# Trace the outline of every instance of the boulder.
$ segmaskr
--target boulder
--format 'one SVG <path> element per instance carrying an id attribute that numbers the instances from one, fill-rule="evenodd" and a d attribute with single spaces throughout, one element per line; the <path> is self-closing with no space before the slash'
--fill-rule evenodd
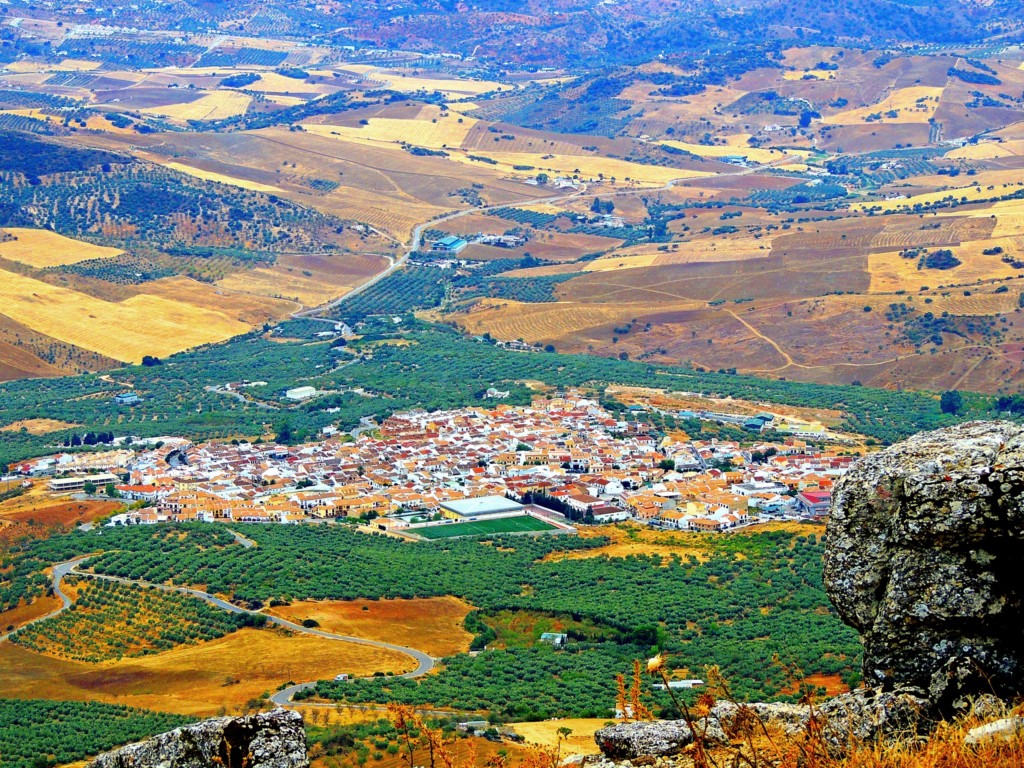
<path id="1" fill-rule="evenodd" d="M 918 688 L 940 713 L 948 714 L 965 705 L 968 697 L 990 692 L 1007 699 L 1024 691 L 1024 620 L 1017 566 L 1024 537 L 1024 427 L 1006 422 L 973 422 L 919 435 L 858 461 L 836 485 L 827 529 L 824 572 L 825 588 L 844 621 L 860 632 L 864 643 L 864 675 L 867 686 Z"/>
<path id="2" fill-rule="evenodd" d="M 119 748 L 97 757 L 86 768 L 207 768 L 214 765 L 224 768 L 308 768 L 305 734 L 301 715 L 294 711 L 279 709 L 249 716 L 216 718 L 180 728 L 145 741 Z"/>
<path id="3" fill-rule="evenodd" d="M 604 755 L 613 760 L 627 760 L 641 757 L 674 755 L 680 752 L 695 739 L 693 733 L 685 721 L 680 720 L 672 721 L 642 721 L 616 724 L 599 729 L 595 734 L 595 740 Z M 701 721 L 695 724 L 703 736 L 706 744 L 727 743 L 727 737 L 716 721 Z"/>

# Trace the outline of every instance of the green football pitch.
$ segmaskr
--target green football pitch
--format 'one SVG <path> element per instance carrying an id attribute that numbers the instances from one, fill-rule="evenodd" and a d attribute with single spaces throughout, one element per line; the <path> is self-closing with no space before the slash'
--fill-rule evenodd
<path id="1" fill-rule="evenodd" d="M 515 532 L 536 532 L 557 530 L 556 526 L 529 516 L 512 517 L 435 526 L 413 529 L 411 532 L 429 539 L 436 539 L 453 537 Z"/>

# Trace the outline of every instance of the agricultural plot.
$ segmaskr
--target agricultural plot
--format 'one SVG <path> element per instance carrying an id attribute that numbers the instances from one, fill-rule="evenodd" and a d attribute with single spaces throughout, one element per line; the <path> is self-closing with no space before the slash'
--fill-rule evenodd
<path id="1" fill-rule="evenodd" d="M 763 164 L 774 163 L 793 155 L 806 156 L 809 152 L 801 150 L 781 150 L 756 148 L 739 144 L 719 145 L 708 145 L 691 143 L 672 140 L 663 140 L 662 144 L 689 152 L 700 157 L 711 158 L 717 158 L 741 156 L 751 161 Z"/>
<path id="2" fill-rule="evenodd" d="M 181 594 L 98 580 L 88 579 L 77 584 L 68 583 L 76 593 L 75 609 L 19 630 L 11 641 L 31 650 L 53 656 L 96 663 L 109 660 L 142 656 L 169 650 L 177 646 L 209 641 L 231 633 L 250 620 L 247 615 L 233 614 L 211 606 L 199 599 Z"/>
<path id="3" fill-rule="evenodd" d="M 879 102 L 860 108 L 848 110 L 826 117 L 824 121 L 827 125 L 861 125 L 874 115 L 878 115 L 873 121 L 884 123 L 900 124 L 905 123 L 928 123 L 929 119 L 934 116 L 944 92 L 945 87 L 913 86 L 895 90 Z"/>
<path id="4" fill-rule="evenodd" d="M 486 535 L 504 533 L 547 532 L 558 531 L 557 527 L 533 517 L 527 516 L 516 517 L 441 525 L 415 529 L 413 532 L 428 539 L 442 539 L 466 536 Z"/>
<path id="5" fill-rule="evenodd" d="M 10 227 L 2 230 L 15 239 L 0 242 L 0 257 L 36 268 L 43 268 L 73 264 L 86 260 L 111 258 L 123 253 L 119 249 L 101 246 L 87 242 L 66 237 L 49 230 Z"/>
<path id="6" fill-rule="evenodd" d="M 246 94 L 228 90 L 220 90 L 203 94 L 199 99 L 186 103 L 146 107 L 139 110 L 144 113 L 184 121 L 196 120 L 201 121 L 220 120 L 244 114 L 253 100 Z"/>
<path id="7" fill-rule="evenodd" d="M 166 162 L 164 166 L 204 180 L 228 184 L 255 191 L 270 193 L 282 193 L 283 190 L 275 186 L 202 169 L 179 162 Z"/>
<path id="8" fill-rule="evenodd" d="M 419 649 L 437 658 L 441 658 L 469 650 L 472 636 L 463 626 L 464 619 L 471 609 L 465 602 L 451 597 L 435 597 L 404 600 L 297 601 L 289 605 L 270 609 L 270 613 L 298 623 L 314 620 L 322 630 L 338 634 L 388 642 Z"/>
<path id="9" fill-rule="evenodd" d="M 430 119 L 420 119 L 370 118 L 367 123 L 356 128 L 338 125 L 324 124 L 304 124 L 304 131 L 324 136 L 335 136 L 349 141 L 383 143 L 388 144 L 403 143 L 437 150 L 460 147 L 476 122 L 473 118 L 465 118 L 450 114 L 446 117 L 434 117 Z"/>
<path id="10" fill-rule="evenodd" d="M 400 674 L 411 670 L 416 664 L 405 654 L 355 644 L 304 635 L 290 635 L 277 631 L 246 628 L 212 641 L 177 648 L 162 653 L 95 664 L 36 653 L 13 643 L 0 644 L 0 668 L 5 669 L 0 681 L 0 697 L 21 698 L 41 697 L 60 700 L 88 700 L 142 707 L 199 716 L 214 716 L 223 708 L 232 709 L 277 688 L 285 680 L 304 681 L 345 672 L 359 676 L 370 676 L 376 672 Z"/>
<path id="11" fill-rule="evenodd" d="M 125 362 L 139 362 L 144 355 L 166 356 L 199 344 L 222 340 L 245 332 L 249 327 L 221 313 L 156 296 L 136 296 L 121 302 L 109 302 L 0 269 L 0 304 L 5 315 L 39 332 L 82 348 Z"/>
<path id="12" fill-rule="evenodd" d="M 91 702 L 77 703 L 36 700 L 0 700 L 0 759 L 4 768 L 35 768 L 41 765 L 68 765 L 89 758 L 120 745 L 144 739 L 189 723 L 190 718 L 114 705 Z"/>
<path id="13" fill-rule="evenodd" d="M 409 75 L 401 71 L 387 71 L 368 65 L 347 65 L 340 71 L 356 74 L 369 81 L 402 93 L 412 93 L 420 91 L 431 92 L 437 91 L 452 99 L 476 96 L 491 91 L 512 90 L 512 86 L 492 81 L 461 79 L 443 79 Z"/>

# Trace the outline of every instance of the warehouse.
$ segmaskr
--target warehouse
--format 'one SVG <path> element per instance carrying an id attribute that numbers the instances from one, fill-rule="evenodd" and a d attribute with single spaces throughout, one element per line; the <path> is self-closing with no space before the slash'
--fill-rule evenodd
<path id="1" fill-rule="evenodd" d="M 525 513 L 525 505 L 501 496 L 487 496 L 440 503 L 440 510 L 443 517 L 456 520 L 470 520 L 487 517 L 500 516 L 512 516 Z"/>

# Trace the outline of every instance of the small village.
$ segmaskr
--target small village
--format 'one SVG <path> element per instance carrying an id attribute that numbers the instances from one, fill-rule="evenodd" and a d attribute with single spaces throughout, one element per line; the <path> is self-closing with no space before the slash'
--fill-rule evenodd
<path id="1" fill-rule="evenodd" d="M 319 443 L 291 446 L 233 441 L 195 445 L 180 437 L 95 453 L 57 454 L 11 467 L 21 475 L 49 476 L 50 492 L 115 495 L 128 504 L 109 524 L 124 525 L 182 522 L 300 523 L 355 522 L 369 530 L 416 538 L 438 538 L 454 523 L 488 523 L 471 531 L 573 533 L 576 526 L 632 520 L 662 529 L 723 532 L 781 519 L 822 519 L 828 512 L 832 485 L 854 459 L 840 448 L 812 449 L 795 435 L 781 442 L 761 442 L 755 429 L 749 441 L 692 441 L 655 432 L 636 406 L 616 416 L 590 398 L 571 392 L 559 397 L 536 397 L 529 408 L 498 405 L 435 412 L 409 411 L 349 434 L 327 426 Z M 708 419 L 733 418 L 749 427 L 762 427 L 772 418 L 703 414 Z M 514 518 L 534 518 L 530 525 L 516 526 Z"/>

